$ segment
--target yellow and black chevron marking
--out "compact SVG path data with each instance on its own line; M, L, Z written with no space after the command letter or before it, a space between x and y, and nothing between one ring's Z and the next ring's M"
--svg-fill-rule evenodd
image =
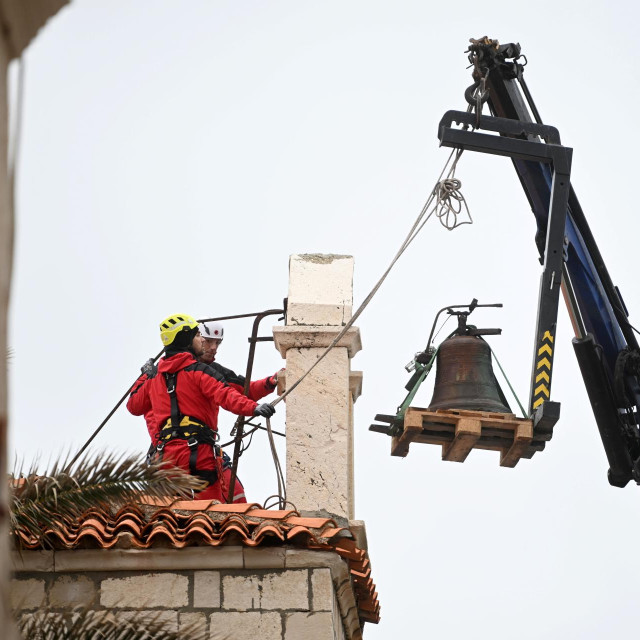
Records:
M532 406L534 410L550 397L551 376L552 370L554 337L550 331L545 331L541 341L540 346L537 351L537 356L533 400Z

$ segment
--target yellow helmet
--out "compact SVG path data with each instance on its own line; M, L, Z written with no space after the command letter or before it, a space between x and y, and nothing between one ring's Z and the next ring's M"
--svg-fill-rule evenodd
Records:
M160 334L162 342L165 347L172 344L177 334L183 330L189 330L196 329L198 325L197 321L191 316L183 314L177 314L165 318L160 324Z

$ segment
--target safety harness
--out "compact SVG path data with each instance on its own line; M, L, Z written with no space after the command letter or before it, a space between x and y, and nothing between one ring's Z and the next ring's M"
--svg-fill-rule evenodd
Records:
M209 470L197 469L197 462L198 448L200 444L210 445L213 449L216 466L222 469L229 465L219 446L215 445L219 435L205 424L189 416L183 415L180 411L176 392L177 372L163 374L171 404L171 416L162 427L157 437L158 441L154 448L154 453L158 461L162 460L164 447L169 442L176 439L185 440L190 450L189 463L190 474L200 478L212 485L218 481L219 476L218 469Z

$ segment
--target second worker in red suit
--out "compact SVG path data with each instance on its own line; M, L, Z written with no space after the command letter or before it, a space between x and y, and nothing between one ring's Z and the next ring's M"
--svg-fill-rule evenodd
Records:
M243 395L244 379L214 362L217 343L209 364L197 361L207 353L206 341L200 336L197 323L192 316L178 314L167 318L159 326L165 354L158 363L157 372L148 367L135 384L127 403L128 410L134 415L145 415L150 434L155 442L156 456L206 481L209 485L196 495L195 499L215 499L225 503L229 486L230 470L217 445L217 425L219 406L237 415L270 417L276 411L270 404L258 404L257 400L274 391L278 376L252 382L247 396ZM237 481L233 502L246 502L242 485ZM206 334L207 326L202 324L202 331Z

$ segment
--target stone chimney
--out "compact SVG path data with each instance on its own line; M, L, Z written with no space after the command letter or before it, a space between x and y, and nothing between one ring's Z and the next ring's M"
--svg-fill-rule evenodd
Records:
M353 461L353 404L361 392L362 372L351 371L350 360L361 349L360 330L353 326L333 349L301 384L285 399L287 443L286 466L287 498L301 512L327 512L332 515L349 519L354 518ZM341 331L352 315L353 288L353 257L340 255L303 254L291 256L289 289L286 325L274 328L275 346L286 360L285 386L298 380L312 365Z

